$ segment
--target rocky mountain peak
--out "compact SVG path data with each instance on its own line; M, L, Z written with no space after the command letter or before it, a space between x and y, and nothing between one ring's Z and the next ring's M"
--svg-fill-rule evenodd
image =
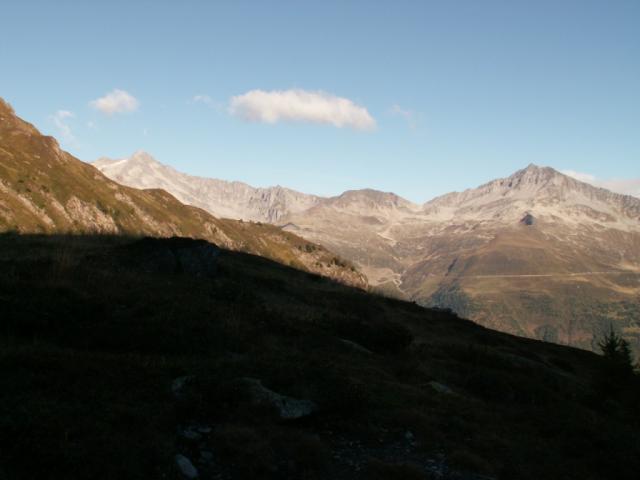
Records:
M36 135L40 135L37 129L31 124L23 120L16 115L12 106L5 100L0 97L0 125L1 127L0 131L9 132L9 131L24 134L31 136ZM43 137L50 143L57 147L57 142L51 137Z
M525 179L534 182L548 181L562 174L550 167L540 166L532 163L523 169L517 171L508 178L514 179Z
M527 192L531 196L539 196L544 189L561 187L570 188L574 187L575 180L561 173L550 167L543 167L531 164L525 168L517 171L513 174L506 178L498 179L481 186L476 189L486 192L500 191L507 196L511 192Z
M371 189L361 189L359 190L349 190L336 197L327 200L336 207L347 208L354 207L367 208L373 210L400 209L414 209L419 207L392 192L387 192Z
M160 164L152 155L147 152L143 150L136 150L129 158L129 160L133 160L139 162L149 164Z
M144 150L136 150L131 156L123 158L115 159L107 157L102 157L91 163L97 168L101 169L113 166L120 166L119 169L128 168L135 166L162 166L154 157Z

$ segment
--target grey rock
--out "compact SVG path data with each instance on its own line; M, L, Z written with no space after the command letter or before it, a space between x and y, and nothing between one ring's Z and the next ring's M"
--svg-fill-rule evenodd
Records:
M454 394L454 392L451 388L446 385L443 384L436 381L431 381L427 384L434 390L439 393L449 395Z
M523 224L529 226L534 225L535 221L535 217L529 213L526 213L522 219L519 221Z
M178 468L183 476L188 479L195 479L199 477L199 474L197 469L189 459L185 456L181 454L176 454L175 459Z
M173 395L177 399L183 399L186 395L187 386L196 378L193 376L182 376L173 380L171 386L171 391Z
M313 401L304 399L298 399L277 393L265 387L259 379L251 378L242 378L240 381L250 394L255 403L271 406L275 408L281 418L289 420L301 418L310 415L318 410L318 406Z
M344 345L348 347L352 350L369 355L374 353L372 351L353 341L341 338L337 339Z
M200 425L196 427L196 428L198 432L204 434L208 434L212 432L212 427L211 427L207 425Z
M179 429L179 436L188 441L193 442L197 442L202 439L202 435L195 428L191 427L188 427L183 429Z
M210 451L203 450L200 452L200 456L203 463L210 463L212 462L214 458L214 454Z

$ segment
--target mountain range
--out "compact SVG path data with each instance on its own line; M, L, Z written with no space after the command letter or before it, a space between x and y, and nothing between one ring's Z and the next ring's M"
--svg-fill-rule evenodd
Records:
M137 152L129 158L115 160L103 158L93 163L102 173L121 184L139 188L163 188L187 204L197 206L216 216L271 223L328 249L358 265L372 287L391 295L442 308L449 308L481 324L510 333L592 349L603 332L614 326L638 348L640 341L640 199L616 193L578 181L551 168L531 165L508 176L462 192L453 192L418 205L394 194L369 189L348 191L334 197L318 197L281 187L255 188L243 183L189 176L159 162L144 152Z
M37 233L114 234L140 236L182 236L206 239L223 247L262 256L284 264L340 280L347 284L366 288L366 279L352 265L320 246L268 224L260 224L217 218L202 209L183 204L167 191L156 188L142 190L118 184L104 175L97 169L62 150L54 138L42 135L35 127L19 118L9 104L0 99L0 232Z

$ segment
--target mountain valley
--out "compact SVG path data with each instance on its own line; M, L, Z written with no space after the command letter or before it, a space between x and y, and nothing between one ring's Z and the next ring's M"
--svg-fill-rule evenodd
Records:
M357 265L373 288L388 295L454 311L485 326L520 335L592 349L603 333L613 326L640 350L640 199L597 188L567 176L551 168L531 165L509 176L466 191L447 194L419 206L392 193L369 190L348 191L336 197L322 198L278 187L256 189L245 184L183 175L140 151L128 159L101 159L93 164L106 175L123 184L141 188L162 187L186 203L196 205L215 215L267 222L326 247Z

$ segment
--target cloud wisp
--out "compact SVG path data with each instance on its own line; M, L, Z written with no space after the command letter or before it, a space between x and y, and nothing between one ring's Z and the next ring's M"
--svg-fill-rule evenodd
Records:
M340 97L321 91L307 91L299 89L276 91L252 90L244 94L232 97L228 109L229 113L246 121L273 124L280 122L300 122L331 125L338 128L347 127L363 131L376 129L376 121L365 108L346 98Z
M211 105L214 103L212 98L208 95L204 94L199 94L194 96L193 96L191 100L194 103L202 103L206 105Z
M217 101L210 96L206 94L197 94L192 97L189 103L194 104L201 104L206 106L219 112L223 112L225 107L224 103Z
M71 126L66 122L70 119L75 117L74 113L70 111L66 110L59 110L49 117L53 123L58 130L61 138L65 142L71 144L76 143L76 138L72 131Z
M139 107L140 103L134 96L123 90L115 89L104 96L94 100L89 103L91 107L108 115L112 115L118 113L127 113L136 111Z
M591 184L595 186L607 189L617 193L634 196L640 198L640 178L632 179L600 179L591 174L569 170L562 170L561 173L574 178L580 181Z
M390 114L394 116L400 117L404 119L411 130L415 130L417 128L418 124L419 115L415 112L411 110L404 109L397 104L393 104L390 110Z

